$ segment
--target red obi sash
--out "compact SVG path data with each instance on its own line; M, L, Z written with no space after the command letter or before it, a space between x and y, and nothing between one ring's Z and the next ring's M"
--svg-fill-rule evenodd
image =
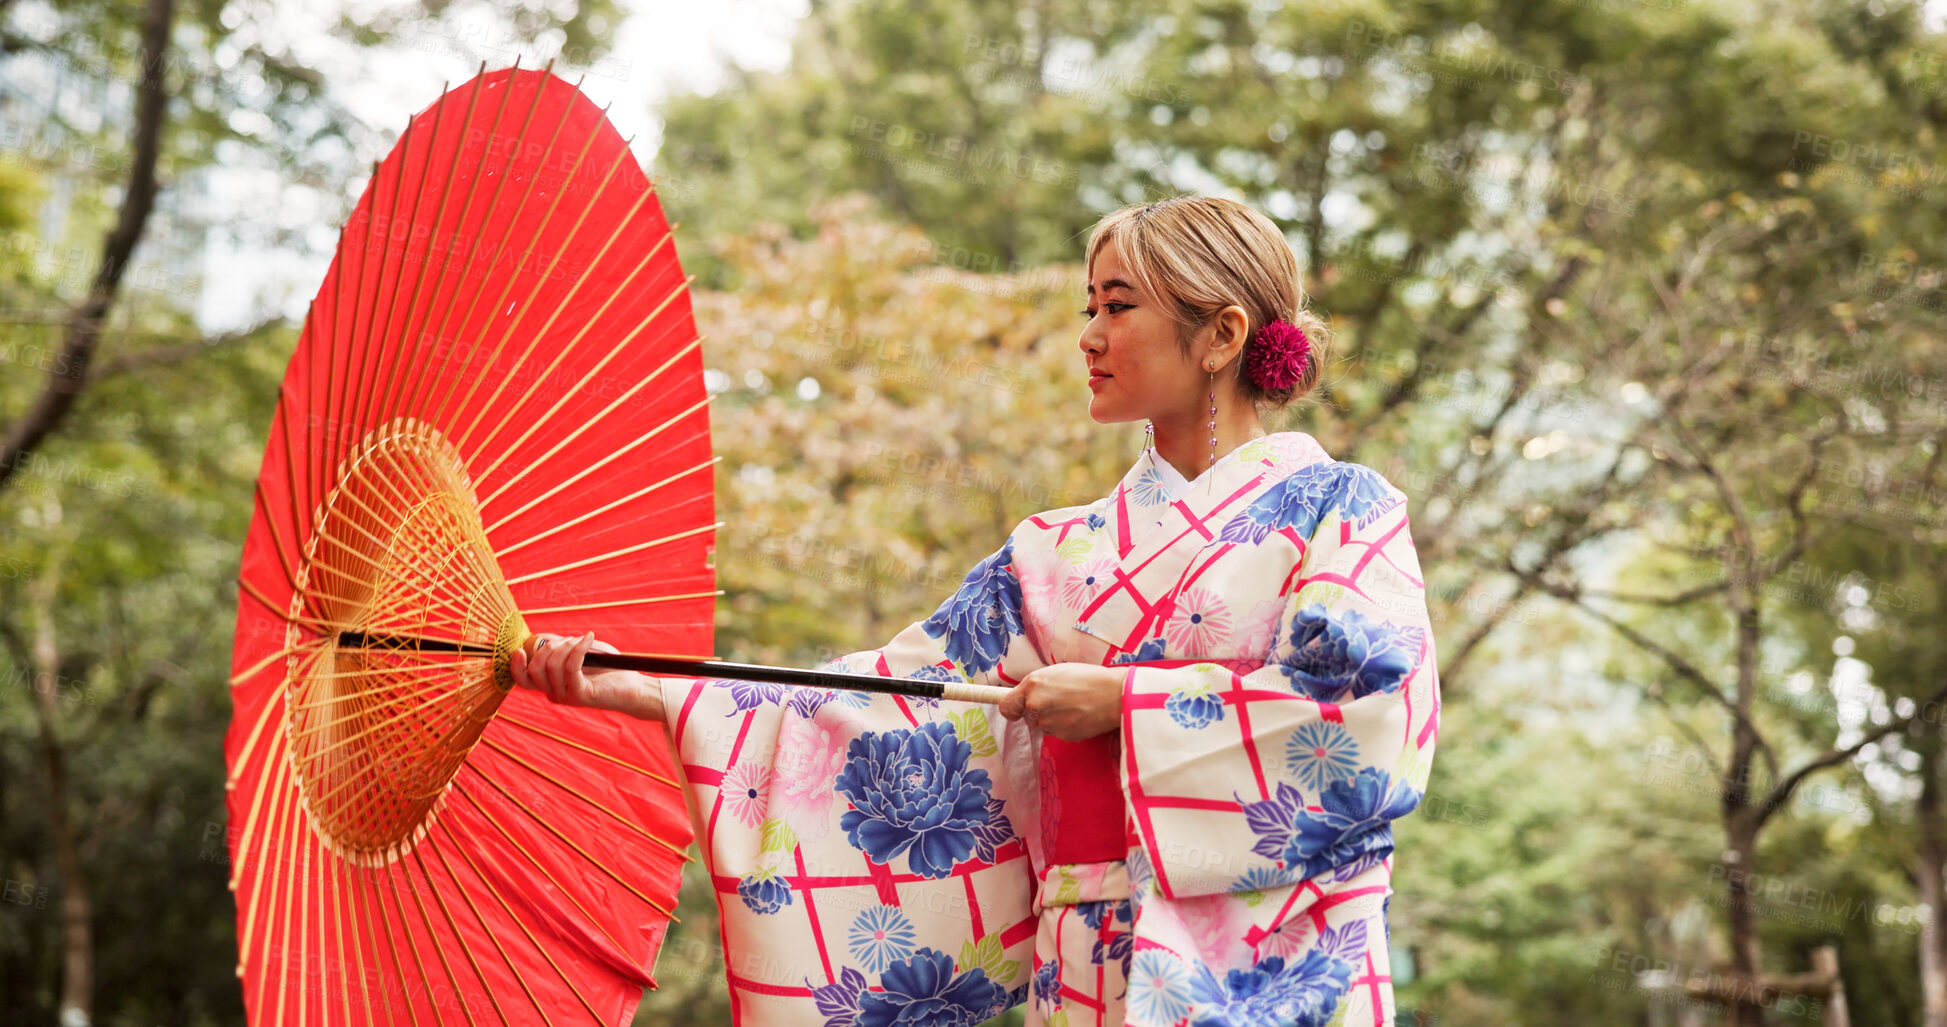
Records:
M1041 831L1045 857L1049 865L1100 863L1125 859L1129 847L1125 831L1124 803L1117 765L1120 757L1120 732L1112 731L1078 742L1068 742L1049 736L1042 737L1039 764Z

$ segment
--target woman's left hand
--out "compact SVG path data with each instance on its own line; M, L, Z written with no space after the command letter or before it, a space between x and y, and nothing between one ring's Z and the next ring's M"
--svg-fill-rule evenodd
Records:
M1064 741L1080 741L1118 728L1120 720L1123 680L1129 669L1070 662L1051 665L1031 672L999 702L999 712L1011 721L1025 718L1028 724Z

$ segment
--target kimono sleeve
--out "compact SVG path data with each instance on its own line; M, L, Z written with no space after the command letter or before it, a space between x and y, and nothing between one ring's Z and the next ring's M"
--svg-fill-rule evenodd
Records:
M819 669L929 680L950 680L1010 686L1041 663L1025 634L1021 585L1014 562L1015 536L1011 534L1003 546L977 563L954 592L928 618L912 623L879 648L860 651L833 658ZM809 708L831 697L821 692L818 699L792 697L792 690L782 685L717 680L698 682L685 679L663 679L665 707L677 716L687 702L695 702L698 687L721 690L737 710L752 710L767 704L792 703ZM893 697L858 693L844 698L858 708L895 703Z
M882 648L841 656L826 668L899 677L948 680L1011 686L1025 673L1015 666L1026 661L1038 666L1025 636L1021 582L1014 562L1015 536L1011 535L1003 546L976 564L953 595L947 598L930 617L907 626Z
M934 700L746 682L663 680L667 723L721 915L727 973L741 1023L824 1023L836 1016L876 1016L915 979L980 964L952 994L970 1023L993 1016L1024 996L1032 944L1032 876L1017 826L1034 824L1033 795L1023 796L1018 766L1032 767L1032 754L991 708ZM843 656L825 665L871 675L996 681L1001 661L1024 637L1011 541L980 562L933 615L904 629L883 647Z
M1122 778L1130 813L1155 889L1168 898L1273 889L1330 874L1340 881L1385 859L1392 851L1391 821L1415 809L1421 800L1437 734L1438 689L1423 580L1409 532L1405 497L1369 468L1341 463L1335 481L1296 522L1310 530L1291 590L1287 592L1269 662L1246 674L1209 664L1130 670L1124 681Z

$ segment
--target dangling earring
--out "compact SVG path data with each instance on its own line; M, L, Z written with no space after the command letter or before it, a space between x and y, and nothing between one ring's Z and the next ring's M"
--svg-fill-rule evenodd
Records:
M1154 447L1154 437L1153 421L1145 424L1145 435L1144 452L1152 451Z
M1217 439L1215 431L1217 410L1214 392L1214 378L1216 366L1214 361L1207 363L1207 367L1210 371L1209 414L1210 419L1207 426L1210 431L1210 455L1207 467L1212 467L1217 457Z

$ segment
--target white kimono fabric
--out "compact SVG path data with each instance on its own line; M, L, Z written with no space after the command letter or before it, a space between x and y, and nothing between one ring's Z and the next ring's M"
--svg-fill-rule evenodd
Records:
M1030 1025L1380 1025L1394 1022L1386 923L1394 820L1420 804L1434 750L1440 701L1421 573L1408 529L1405 496L1368 467L1331 460L1308 434L1277 433L1240 446L1188 487L1145 452L1108 498L1027 518L928 619L909 626L881 649L847 655L828 666L857 672L1010 685L1050 663L1126 664L1120 730L1083 743L1062 743L1001 719L992 707L746 683L665 681L668 725L718 898L734 1012L740 1025L972 1025L1026 1001Z

